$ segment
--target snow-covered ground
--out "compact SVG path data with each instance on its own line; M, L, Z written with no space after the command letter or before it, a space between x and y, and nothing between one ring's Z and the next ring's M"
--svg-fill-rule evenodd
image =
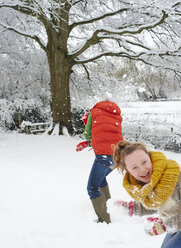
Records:
M76 144L83 140L77 137L72 138L68 136L27 135L14 133L10 134L2 133L0 136L0 246L4 248L89 248L97 247L102 248L138 248L143 247L150 248L154 247L159 248L165 235L156 236L152 237L145 233L144 229L146 217L130 217L125 213L123 209L118 207L113 204L114 200L120 199L129 200L129 197L122 187L122 176L116 170L108 177L112 198L108 202L108 209L111 215L112 223L108 225L104 223L98 223L93 222L96 218L88 196L86 190L88 176L94 159L94 155L92 150L86 149L80 152L75 151ZM181 164L181 154L169 152L165 152L166 156L175 160Z
M135 131L133 132L152 133L157 133L157 135L169 135L172 133L177 133L181 135L181 128L180 130L181 122L181 101L165 101L161 102L136 102L118 103L122 111L123 119L123 128L125 133Z

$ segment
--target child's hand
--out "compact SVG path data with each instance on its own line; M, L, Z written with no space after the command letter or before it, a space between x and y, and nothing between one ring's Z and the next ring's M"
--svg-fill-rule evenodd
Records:
M87 141L82 141L84 142L80 142L76 147L76 151L81 151L87 147L89 146L89 142Z
M130 216L132 216L134 211L134 202L132 201L128 202L120 200L118 200L113 203L116 205L121 206L128 210L129 217Z
M147 227L146 225L145 230L148 234L153 236L163 234L166 230L166 228L162 220L163 219L157 218L148 217L147 220Z

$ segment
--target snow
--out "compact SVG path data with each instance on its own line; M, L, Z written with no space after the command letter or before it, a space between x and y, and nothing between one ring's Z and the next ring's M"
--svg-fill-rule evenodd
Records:
M108 212L110 212L112 223L108 225L105 223L95 223L96 217L86 190L88 177L94 158L93 150L87 148L80 152L76 152L75 148L78 143L83 141L80 137L70 137L64 129L64 136L59 136L55 135L49 136L45 134L39 135L29 135L14 133L0 133L0 156L1 160L0 169L0 233L1 247L12 248L86 248L98 247L101 248L121 248L160 247L165 235L155 236L149 236L144 230L147 226L146 217L129 217L127 212L121 207L114 205L114 201L119 200L132 200L122 186L122 175L115 170L107 177L112 197L108 202ZM181 102L144 102L144 104L139 102L118 103L121 109L123 117L123 130L125 134L129 130L133 133L137 127L145 128L149 132L153 132L153 126L157 132L161 130L169 133L170 127L179 132L180 123L181 117L180 112ZM164 151L165 155L181 164L181 154L172 152ZM153 149L152 144L147 144L149 149ZM55 130L54 135L58 132Z
M113 204L115 200L131 200L122 187L122 175L115 171L108 176L108 180L112 197L108 202L108 211L110 212L112 223L108 225L105 223L95 223L96 216L91 205L86 189L88 177L94 158L93 150L87 148L80 152L76 152L75 148L78 143L82 141L79 137L60 136L36 135L29 135L13 133L2 133L0 137L0 156L1 160L0 169L0 220L1 218L0 233L1 247L12 248L86 248L98 247L101 248L117 248L123 247L136 248L145 247L149 248L156 247L160 247L165 235L156 236L152 237L145 233L144 228L146 221L146 217L129 217L125 210ZM165 152L166 156L175 160L181 163L181 154L169 152Z
M165 101L161 102L130 102L122 104L118 104L121 108L123 119L123 129L124 133L132 133L136 132L138 134L141 130L141 133L153 134L162 135L162 136L166 135L170 135L173 133L181 135L180 131L181 119L181 111L180 113L181 105L181 101Z

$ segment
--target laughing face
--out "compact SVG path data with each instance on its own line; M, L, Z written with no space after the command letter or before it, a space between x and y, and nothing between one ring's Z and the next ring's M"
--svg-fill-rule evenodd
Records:
M140 149L137 150L126 156L125 161L127 171L136 179L141 182L148 183L150 182L151 174L152 176L153 168L152 163L149 155L144 151Z

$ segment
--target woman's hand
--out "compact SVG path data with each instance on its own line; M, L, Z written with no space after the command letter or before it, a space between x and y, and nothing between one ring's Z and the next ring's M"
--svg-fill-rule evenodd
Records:
M134 202L132 201L128 202L120 200L118 200L113 203L116 205L121 206L128 210L128 215L131 216L133 215L134 211Z
M163 234L166 230L166 228L162 220L163 219L158 218L148 217L147 220L147 224L145 228L145 230L148 234L153 236Z

